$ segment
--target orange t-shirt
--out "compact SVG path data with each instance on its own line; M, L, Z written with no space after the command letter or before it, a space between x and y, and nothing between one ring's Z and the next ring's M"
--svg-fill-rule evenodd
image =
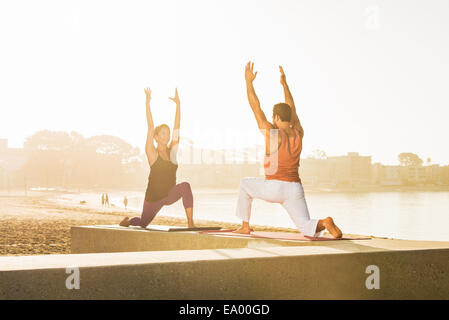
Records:
M301 182L298 171L299 167L300 156L302 149L302 137L299 131L295 130L296 135L289 137L282 129L278 129L278 136L281 141L278 150L269 155L265 155L264 163L265 177L269 180L278 180L292 182Z

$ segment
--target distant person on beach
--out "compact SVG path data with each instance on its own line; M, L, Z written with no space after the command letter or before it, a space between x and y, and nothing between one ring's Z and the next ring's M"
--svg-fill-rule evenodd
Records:
M124 196L124 200L123 201L125 207L125 211L127 208L128 200L126 196Z
M105 194L103 193L101 197L102 208L103 207L105 206Z
M172 138L170 144L170 129L168 125L162 124L154 128L152 116L150 108L151 92L150 88L145 88L146 100L146 113L148 130L145 149L150 168L150 172L141 216L130 219L127 217L120 222L120 226L140 226L144 228L151 222L163 206L170 205L182 198L183 205L186 213L188 226L190 228L195 227L193 219L193 197L190 184L186 182L176 184L176 172L178 167L177 160L177 152L179 140L180 118L180 100L176 89L174 98L168 98L176 103L176 112ZM153 138L157 143L157 147L154 146Z
M108 194L106 192L105 197L105 205L108 207L110 207Z
M286 210L298 229L304 236L319 237L326 228L335 238L342 238L342 232L335 224L331 217L319 220L310 218L300 177L298 171L304 131L299 120L294 102L287 83L283 68L279 67L281 75L280 81L284 91L285 103L279 103L273 106L272 123L268 122L266 117L260 106L260 103L253 87L253 82L257 74L253 72L254 63L249 62L245 69L245 76L248 100L257 122L258 126L265 138L266 150L264 162L265 178L245 178L241 180L236 212L237 216L243 220L242 225L235 233L250 234L251 230L249 224L252 200L259 199L274 203L280 203Z

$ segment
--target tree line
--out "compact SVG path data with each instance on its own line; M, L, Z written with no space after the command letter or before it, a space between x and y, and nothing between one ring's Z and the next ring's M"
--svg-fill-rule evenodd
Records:
M131 145L122 139L111 135L98 135L87 138L74 131L70 132L42 130L27 138L24 144L24 151L26 155L26 161L18 173L24 179L26 184L30 186L35 185L42 186L74 188L89 187L113 187L122 188L143 186L146 182L147 169L144 163L145 159L138 148Z

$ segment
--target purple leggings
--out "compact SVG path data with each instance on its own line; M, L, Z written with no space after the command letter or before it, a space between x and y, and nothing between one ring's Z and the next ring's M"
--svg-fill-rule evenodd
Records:
M136 226L140 226L144 228L153 220L156 215L164 205L170 205L176 202L182 197L183 204L184 208L193 208L193 197L191 189L190 184L186 182L182 182L182 183L175 185L168 193L166 197L160 200L152 202L149 202L145 200L141 217L134 217L129 220L130 225Z

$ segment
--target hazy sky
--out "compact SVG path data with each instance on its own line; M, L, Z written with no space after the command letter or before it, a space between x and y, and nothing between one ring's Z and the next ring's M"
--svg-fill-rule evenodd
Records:
M191 138L200 146L220 148L233 143L248 145L262 142L246 98L244 67L248 60L253 60L258 74L254 84L263 108L270 120L273 103L284 101L279 79L278 64L283 65L305 130L304 157L314 149L323 149L329 155L339 155L351 151L373 156L373 161L396 163L399 152L414 152L437 163L449 164L449 151L447 140L449 136L449 1L420 1L316 0L188 1L0 1L0 138L8 138L10 147L22 147L26 137L41 129L75 131L87 136L102 134L117 135L142 150L145 143L146 131L144 85L153 89L152 108L156 124L166 122L172 127L175 108L168 98L178 85L182 105L181 134Z

